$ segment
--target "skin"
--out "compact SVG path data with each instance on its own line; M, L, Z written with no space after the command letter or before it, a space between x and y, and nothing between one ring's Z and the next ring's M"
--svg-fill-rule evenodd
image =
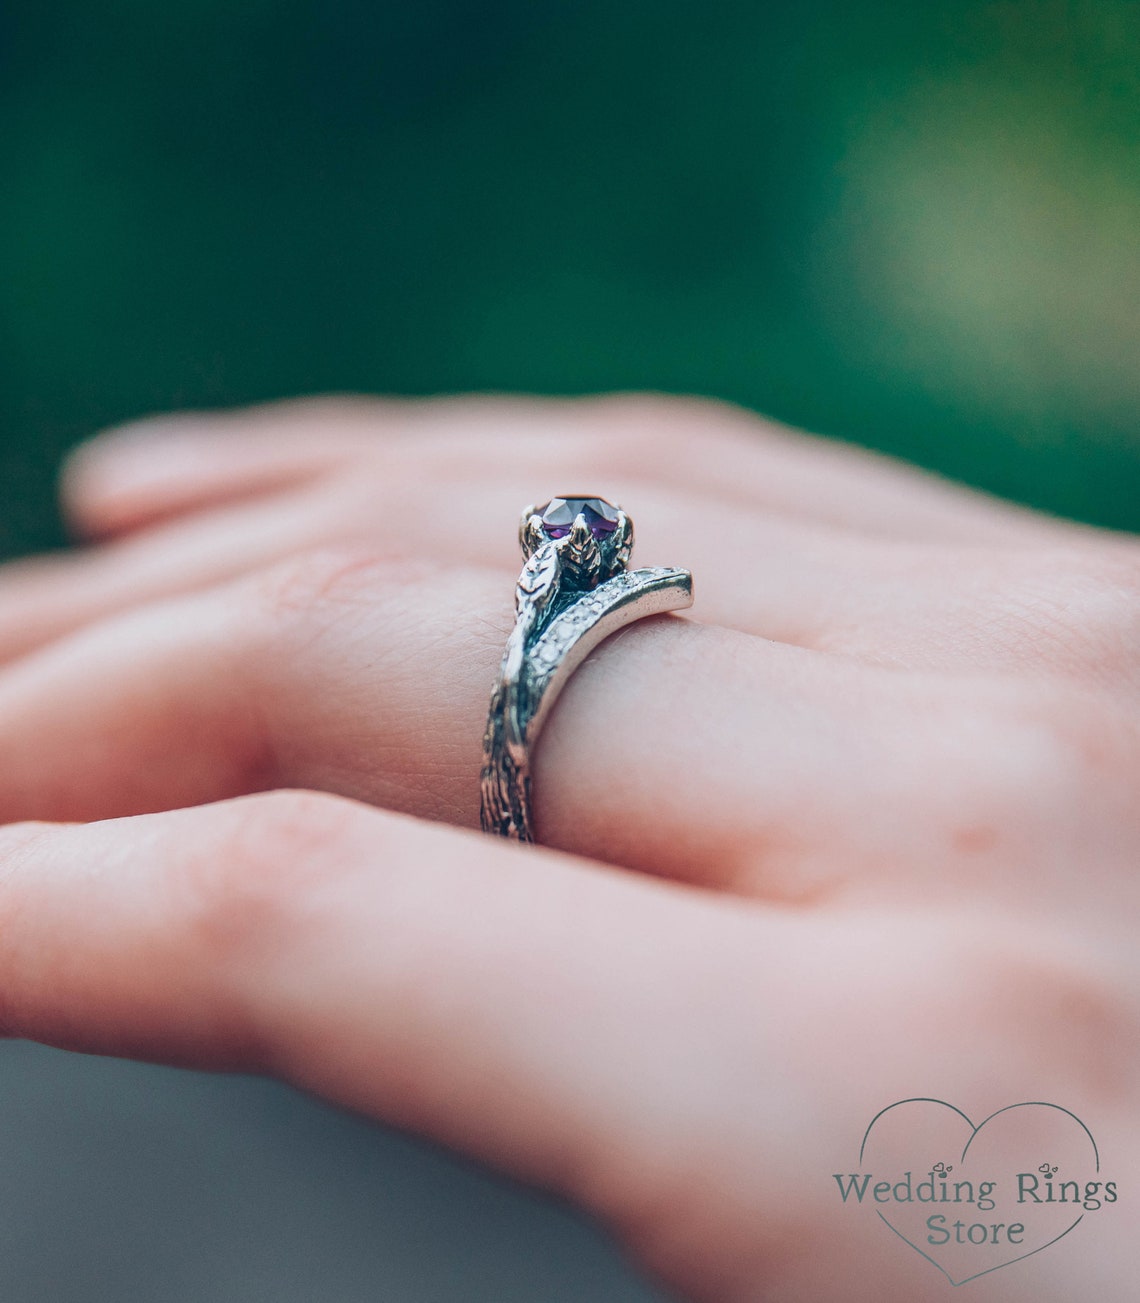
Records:
M711 403L623 396L600 400L309 401L232 414L168 417L104 435L77 451L63 474L63 503L87 547L0 570L0 1018L6 1033L91 1052L275 1074L324 1097L417 1132L572 1200L606 1221L646 1272L683 1297L713 1303L921 1303L946 1297L948 1282L886 1231L839 1204L831 1173L851 1171L866 1124L884 1105L912 1095L945 1098L978 1119L1019 1100L1056 1100L1090 1123L1121 1199L1047 1252L970 1284L974 1303L1128 1298L1137 1264L1122 1220L1136 1189L1140 995L1140 551L1135 540L1048 519ZM489 690L510 624L520 507L559 492L599 493L628 507L638 532L634 564L683 564L695 573L692 616L646 619L606 642L577 673L556 706L533 759L539 848L503 843L477 833L480 744Z

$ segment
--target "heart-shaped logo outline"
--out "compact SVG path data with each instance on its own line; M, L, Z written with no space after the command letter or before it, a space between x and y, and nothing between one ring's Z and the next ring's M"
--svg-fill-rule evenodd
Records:
M859 1154L859 1161L862 1168L867 1144L873 1129L880 1119L894 1109L907 1104L924 1103L940 1105L958 1115L971 1129L971 1134L963 1149L959 1162L963 1162L976 1137L994 1119L1013 1110L1029 1107L1043 1107L1053 1109L1066 1115L1078 1124L1088 1137L1093 1151L1096 1173L1100 1171L1099 1149L1089 1128L1078 1116L1061 1106L1044 1101L1028 1101L1003 1107L990 1115L977 1125L961 1110L946 1101L928 1097L915 1097L898 1101L881 1110L871 1121L864 1135ZM956 1281L937 1260L920 1248L901 1231L880 1211L876 1209L876 1214L889 1229L918 1254L937 1268L953 1287L957 1287L1032 1257L1055 1244L1075 1229L1084 1218L1084 1212L1068 1227L1050 1240L1027 1253Z

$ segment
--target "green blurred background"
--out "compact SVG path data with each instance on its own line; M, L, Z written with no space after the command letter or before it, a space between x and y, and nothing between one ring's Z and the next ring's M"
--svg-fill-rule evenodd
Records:
M1009 3L681 3L677 0L416 0L394 5L362 0L0 0L0 425L3 447L0 547L10 553L60 541L52 506L53 467L64 448L108 421L181 405L217 406L319 389L427 393L479 387L571 392L644 386L726 396L791 422L886 449L1011 496L1118 527L1140 525L1140 7L1133 0Z

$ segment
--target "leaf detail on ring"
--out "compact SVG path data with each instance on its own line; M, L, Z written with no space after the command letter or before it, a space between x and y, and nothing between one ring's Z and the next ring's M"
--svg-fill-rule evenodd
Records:
M561 571L560 559L553 543L547 543L534 552L523 567L516 586L516 612L521 616L526 610L536 622L538 617L549 605L558 591Z

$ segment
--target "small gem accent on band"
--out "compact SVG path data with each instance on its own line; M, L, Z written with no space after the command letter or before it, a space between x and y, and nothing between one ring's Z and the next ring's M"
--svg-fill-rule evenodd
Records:
M576 600L558 616L536 640L530 649L530 659L541 676L552 670L579 636L609 610L619 605L629 596L644 589L648 580L672 578L677 575L678 571L665 567L647 567L633 572L623 572L608 581L592 593Z
M592 534L595 539L608 536L616 530L619 520L617 510L604 499L574 497L570 498L552 498L540 512L544 531L549 539L558 539L568 536L579 513L584 516Z

